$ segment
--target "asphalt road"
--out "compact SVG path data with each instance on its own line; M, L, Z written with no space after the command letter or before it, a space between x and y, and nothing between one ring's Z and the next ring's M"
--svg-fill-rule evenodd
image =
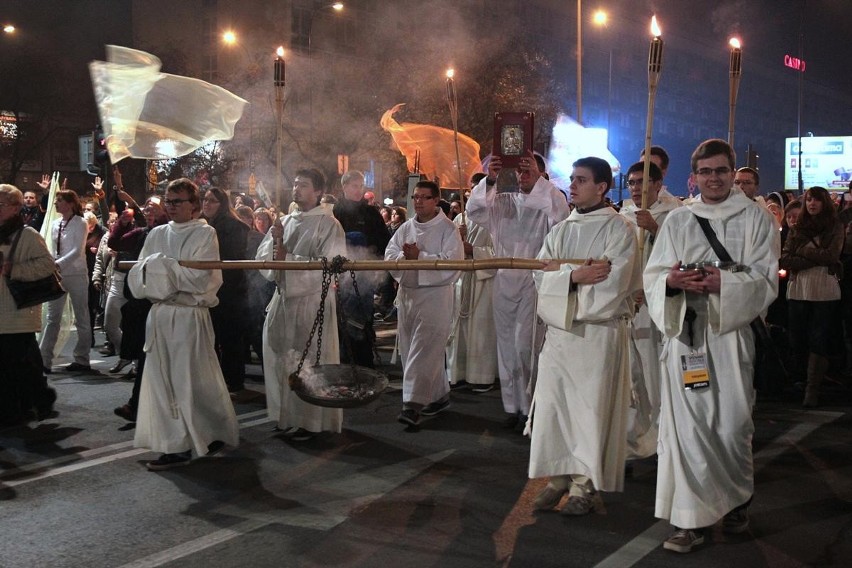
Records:
M849 393L838 389L820 409L804 411L794 400L759 404L755 411L756 494L748 533L731 537L714 528L707 543L687 556L665 551L660 546L671 527L653 517L655 460L639 461L622 494L604 494L604 508L582 518L567 518L555 513L533 513L531 502L544 483L526 478L529 443L519 432L503 428L499 390L479 395L463 389L452 391L452 407L411 432L395 421L401 405L397 366L390 366L393 387L368 407L345 411L344 432L301 443L285 441L266 418L262 395L235 406L242 426L240 447L172 471L153 473L143 466L157 454L132 447L133 433L111 411L129 397L131 382L105 374L116 359L93 359L93 366L104 374L87 376L51 375L50 382L59 392L57 418L0 431L0 567L307 567L316 566L392 568L502 566L525 567L783 567L852 565L852 434ZM255 377L247 386L262 394L262 379Z

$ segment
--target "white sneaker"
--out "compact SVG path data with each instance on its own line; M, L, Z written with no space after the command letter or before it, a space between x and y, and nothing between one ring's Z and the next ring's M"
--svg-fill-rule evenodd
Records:
M703 534L697 532L689 529L677 529L674 533L673 532L663 544L664 549L682 553L690 553L693 547L703 544L704 540Z

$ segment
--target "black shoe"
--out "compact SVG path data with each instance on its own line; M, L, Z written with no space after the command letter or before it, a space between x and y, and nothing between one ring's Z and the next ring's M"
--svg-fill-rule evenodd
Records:
M407 408L402 410L402 411L398 416L398 422L408 426L415 426L419 425L419 415L418 411L411 408Z
M93 370L90 365L86 365L80 364L76 362L73 362L63 369L63 370L67 372L80 373L89 373Z
M114 414L130 422L136 422L137 413L130 405L126 404L122 406L114 409Z
M160 471L183 466L189 464L191 460L191 452L189 451L179 453L166 453L161 455L158 459L148 462L145 466L152 471Z
M51 368L46 366L43 366L43 372L45 375L49 375L53 373L53 372Z
M215 440L208 445L208 449L207 456L212 456L220 452L225 446L224 442L219 440Z
M59 413L54 411L54 404L57 399L57 394L54 388L47 388L42 400L35 405L35 416L37 421L40 421L57 416Z
M126 367L132 364L132 361L128 359L119 359L115 365L109 369L109 373L118 373L122 371Z
M450 385L450 390L459 390L467 388L469 386L467 382L465 380L461 380L454 383Z
M503 423L503 427L509 429L514 429L518 425L519 421L519 414L508 414Z
M98 352L102 355L107 356L114 356L116 353L114 346L111 343L107 342L104 346L100 348Z
M448 397L442 401L433 402L423 408L420 412L421 415L426 416L432 416L436 415L445 410L449 408L450 404L449 397Z

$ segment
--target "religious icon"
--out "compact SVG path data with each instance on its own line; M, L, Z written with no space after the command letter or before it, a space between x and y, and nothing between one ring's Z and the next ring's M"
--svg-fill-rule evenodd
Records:
M527 155L527 152L532 150L532 145L534 122L534 114L530 112L497 112L494 118L494 145L493 154L500 157L504 167L517 167L521 157Z

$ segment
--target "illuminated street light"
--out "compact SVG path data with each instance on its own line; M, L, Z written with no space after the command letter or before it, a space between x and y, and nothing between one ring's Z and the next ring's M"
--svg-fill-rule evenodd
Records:
M609 46L608 80L607 113L607 132L609 133L611 126L611 111L612 89L612 66L613 52L611 42L606 42ZM593 23L600 28L606 28L608 21L608 13L600 8L593 15Z
M236 44L237 40L236 33L231 30L228 30L223 33L222 38L225 43L229 45Z
M13 34L16 30L15 26L10 24L7 24L3 26L3 31L8 34Z
M341 2L336 2L330 6L334 9L334 10L339 12L343 10L344 6L345 5Z
M604 10L598 9L593 15L593 23L598 26L606 26L608 19L608 14Z

